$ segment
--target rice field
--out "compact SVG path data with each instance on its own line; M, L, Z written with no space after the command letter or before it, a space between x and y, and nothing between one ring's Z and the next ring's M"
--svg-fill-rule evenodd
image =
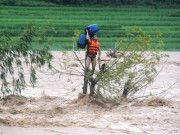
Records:
M7 32L11 36L13 40L18 40L18 36L22 33L27 24L32 23L36 26L37 33L42 33L46 32L45 36L46 36L53 42L50 46L50 50L72 50L73 43L72 42L72 37L76 29L83 33L83 29L87 26L91 24L98 24L100 29L97 35L98 35L101 46L101 48L105 50L109 48L113 48L116 41L120 38L125 36L125 31L127 28L131 28L135 26L140 26L147 34L155 35L159 29L163 34L162 40L165 42L165 51L180 51L180 9L158 9L143 7L125 7L103 8L81 7L29 7L7 6L0 6L0 36L2 36L2 32ZM49 43L42 45L37 42L38 37L33 39L32 47L40 48L43 46L47 45Z

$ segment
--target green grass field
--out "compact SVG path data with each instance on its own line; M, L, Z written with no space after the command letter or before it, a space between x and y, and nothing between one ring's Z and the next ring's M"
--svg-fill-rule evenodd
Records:
M159 29L163 34L162 40L165 42L165 51L180 51L180 9L156 9L144 7L125 7L103 8L81 7L29 7L7 6L0 6L0 37L3 31L9 33L13 40L18 40L18 36L22 33L25 27L29 23L33 23L37 28L38 33L47 32L46 36L50 38L53 42L50 46L51 50L72 50L72 37L76 29L83 33L84 27L93 24L98 24L100 29L97 35L98 35L102 50L103 49L113 48L116 41L120 38L125 36L125 30L132 27L136 26L140 26L146 33L150 34L155 35ZM43 46L37 42L37 38L35 38L32 43L33 47L39 48ZM52 32L53 27L56 33ZM48 24L48 21L53 22Z

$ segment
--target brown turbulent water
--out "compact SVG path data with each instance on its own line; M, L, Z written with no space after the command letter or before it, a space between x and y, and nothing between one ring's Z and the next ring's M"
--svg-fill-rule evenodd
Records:
M165 94L160 97L157 97L149 99L145 99L141 101L137 100L134 101L121 99L119 104L115 106L105 103L103 101L79 94L82 90L82 81L83 77L75 75L69 76L66 74L56 74L52 75L48 70L44 73L38 71L38 83L34 89L28 84L26 89L23 92L21 97L15 96L9 96L8 100L4 100L0 102L0 135L27 135L31 134L42 135L64 135L68 134L75 135L73 134L82 135L95 135L100 134L104 135L115 134L133 134L137 135L150 134L171 134L178 135L180 132L180 90L180 53L171 52L169 53L170 57L167 63L164 67L162 71L156 79L153 85L144 91L144 95L149 92L156 93L163 89L168 89ZM81 67L71 52L62 58L62 54L59 52L52 52L55 57L52 64L57 68L59 68L59 64L64 60L69 61L68 66L75 67L78 71L83 72ZM79 55L83 63L84 51L77 55ZM75 92L72 91L73 88L77 88ZM28 71L25 71L26 76L28 76ZM142 96L140 92L137 96ZM77 71L76 74L80 74ZM106 59L104 54L104 58Z

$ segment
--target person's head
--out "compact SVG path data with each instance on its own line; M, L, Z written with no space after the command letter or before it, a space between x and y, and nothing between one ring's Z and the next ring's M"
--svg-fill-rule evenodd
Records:
M97 41L98 39L97 35L95 34L94 34L90 36L93 40Z

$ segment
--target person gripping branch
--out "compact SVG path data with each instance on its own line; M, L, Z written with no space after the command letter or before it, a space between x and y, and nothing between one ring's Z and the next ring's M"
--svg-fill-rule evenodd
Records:
M84 81L83 90L83 94L87 94L88 81L87 74L88 70L89 72L89 67L91 63L92 65L92 69L91 76L93 75L95 70L96 64L96 56L98 53L98 57L99 67L100 69L100 61L101 53L100 44L99 44L97 36L94 34L89 36L88 31L89 30L86 30L86 34L87 46L87 50L85 60L85 70ZM91 95L92 95L91 91L90 94Z
M86 34L87 44L88 45L87 48L86 56L85 65L85 70L88 71L89 71L89 67L91 63L92 65L92 75L93 75L95 70L96 64L96 56L98 53L98 61L100 65L101 50L100 47L100 43L98 42L98 38L96 34L90 35L89 37L88 30L86 30Z

